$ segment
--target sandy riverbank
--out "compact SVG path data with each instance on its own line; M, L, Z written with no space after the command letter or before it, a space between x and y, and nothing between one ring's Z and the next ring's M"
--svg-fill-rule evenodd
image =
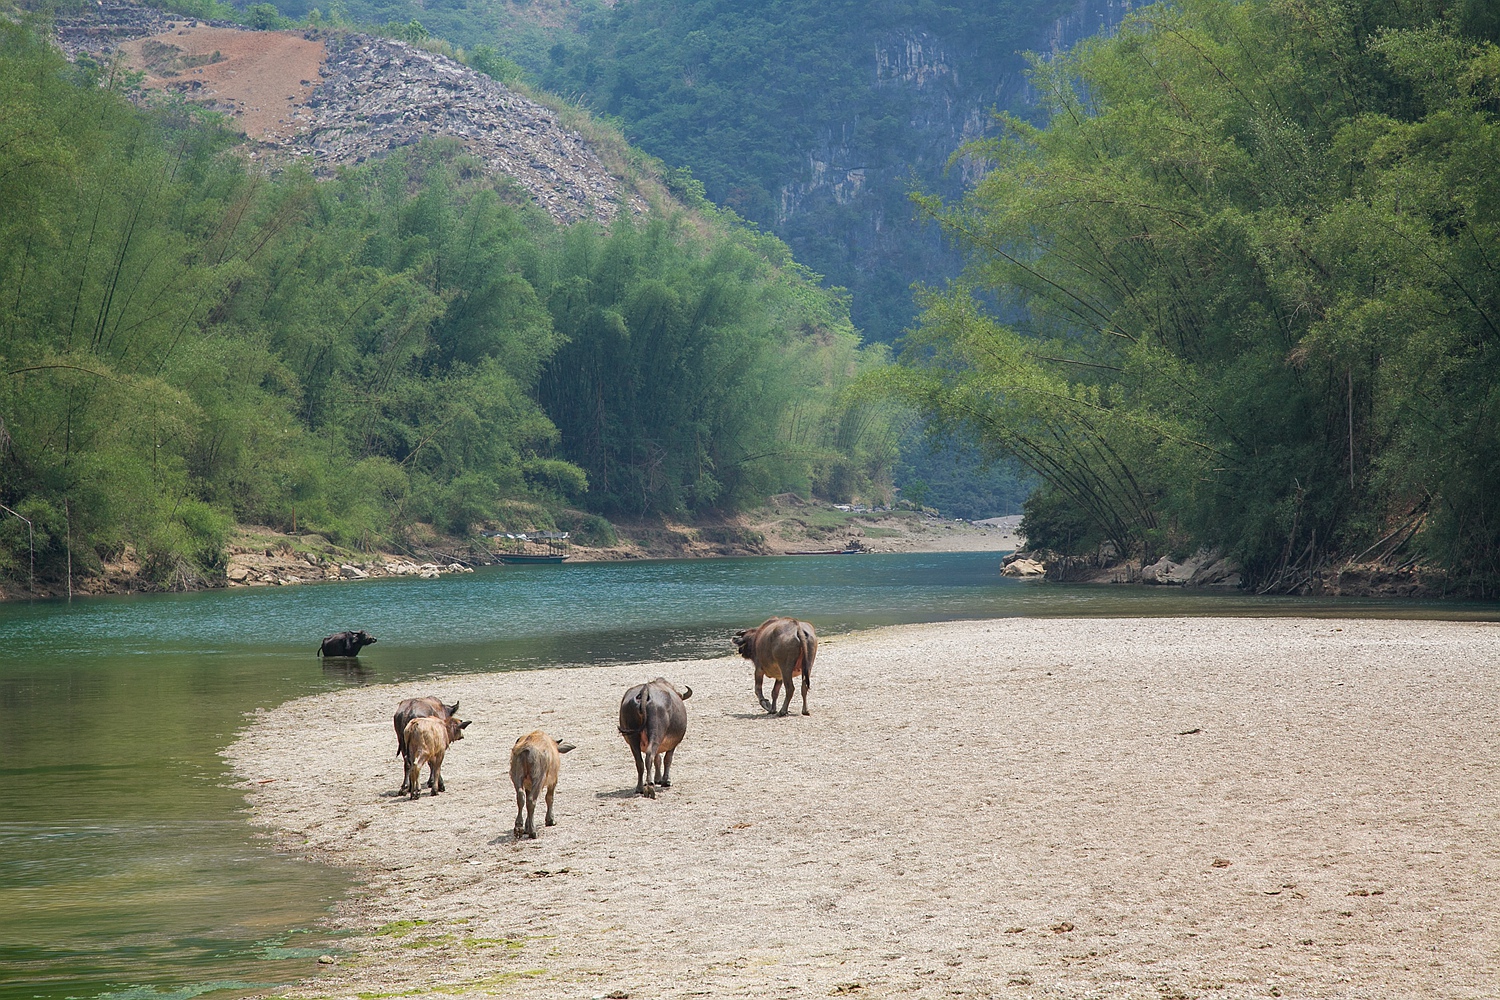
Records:
M529 997L1246 997L1475 998L1500 996L1499 689L1493 675L1500 625L1477 623L1248 619L1014 620L905 627L831 638L818 658L811 717L764 718L751 700L748 663L735 659L449 677L315 695L257 715L227 753L260 822L288 848L352 869L359 886L331 922L354 933L337 965L317 969L294 996L463 994ZM695 690L672 787L653 802L633 797L634 772L613 715L624 687L660 673ZM470 735L448 755L448 794L413 802L393 796L400 777L389 716L397 698L430 692L461 700ZM504 767L514 738L538 726L575 740L557 795L559 823L533 842L512 843L513 796Z

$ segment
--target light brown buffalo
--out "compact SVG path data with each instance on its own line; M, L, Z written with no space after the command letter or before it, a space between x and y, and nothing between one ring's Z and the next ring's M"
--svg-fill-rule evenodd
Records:
M810 623L786 617L772 617L757 627L736 632L733 640L741 655L754 663L754 688L758 701L767 712L784 716L788 714L793 692L793 678L801 675L802 715L811 715L806 704L812 669L817 650L817 640L814 628ZM770 701L765 696L762 684L767 675L775 680ZM784 683L786 688L785 702L778 713L775 704Z
M441 720L455 715L460 704L456 701L451 705L447 705L439 698L435 696L411 698L399 702L393 720L397 741L397 754L403 758L403 781L411 763L411 755L405 744L405 728L413 718L430 716ZM399 793L411 791L403 783Z
M510 775L516 791L517 812L513 832L518 839L524 835L532 839L537 838L534 822L534 815L539 795L544 791L546 802L545 826L555 826L553 801L560 770L560 756L574 749L574 745L553 738L540 730L519 738L512 750L510 760Z
M406 783L412 799L416 800L420 794L420 772L425 763L429 768L429 785L434 796L447 789L440 771L447 750L451 744L463 738L463 730L471 723L452 717L438 718L429 716L414 718L407 725L403 733L403 741L410 754L406 775Z

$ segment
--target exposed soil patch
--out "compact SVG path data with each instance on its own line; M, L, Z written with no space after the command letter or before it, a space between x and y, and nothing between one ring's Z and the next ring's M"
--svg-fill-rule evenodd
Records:
M251 31L186 24L150 38L129 41L120 46L132 68L146 72L143 87L173 91L233 114L247 135L261 142L286 143L310 121L300 109L321 81L318 70L326 55L322 40L306 38L301 32Z
M739 658L461 676L322 694L259 713L226 754L249 794L254 816L286 847L353 870L359 885L332 921L354 933L336 966L315 967L295 996L474 994L522 997L1215 997L1479 998L1500 995L1500 857L1491 847L1500 804L1500 689L1493 677L1497 624L1315 620L1155 619L1151 620L1010 620L907 627L826 639L816 665L811 717L766 718L752 702L748 665ZM613 725L621 691L658 673L695 689L671 787L653 802L633 796L634 766ZM458 699L473 724L443 765L449 792L414 802L393 795L400 779L390 715L398 698L429 694ZM557 795L558 826L516 843L506 757L515 738L537 727L573 740Z
M948 519L912 511L843 510L832 503L785 494L772 498L766 506L727 518L705 519L691 525L659 520L622 520L616 523L620 544L602 548L574 547L574 561L597 561L638 558L676 558L753 555L776 555L800 552L854 549L874 553L931 551L1011 551L1022 545L1017 519L1000 519L1004 523L991 525Z
M396 40L340 30L257 31L175 15L121 0L101 0L61 13L55 25L57 42L71 58L86 53L103 60L121 54L130 68L145 73L145 91L176 91L194 102L229 113L258 146L247 155L277 164L301 158L320 176L332 175L339 167L365 163L429 139L449 140L482 163L485 171L513 181L517 197L530 198L557 221L568 223L588 219L607 224L622 210L638 215L649 211L646 189L626 179L627 168L607 138L600 144L567 124L568 116L439 53Z

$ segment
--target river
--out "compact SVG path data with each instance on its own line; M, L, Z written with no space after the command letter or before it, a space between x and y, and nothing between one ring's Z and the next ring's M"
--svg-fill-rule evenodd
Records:
M1498 619L1500 606L1251 597L1165 589L1061 586L1003 579L995 552L637 562L493 568L427 582L409 578L329 585L0 605L0 776L0 1000L25 997L228 998L297 980L335 943L317 924L346 886L339 872L271 851L246 822L241 792L231 787L219 755L249 712L326 689L443 674L567 664L690 658L730 653L729 633L778 612L813 620L823 635L890 624L1010 616L1320 615ZM381 639L353 664L316 658L318 638L348 628L365 628Z

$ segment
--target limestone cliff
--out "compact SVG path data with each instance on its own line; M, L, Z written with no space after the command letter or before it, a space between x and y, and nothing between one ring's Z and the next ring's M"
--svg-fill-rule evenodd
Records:
M959 262L929 223L915 217L908 196L914 185L953 198L974 180L972 163L949 160L964 143L988 133L995 108L1035 117L1036 97L1027 84L1023 52L992 50L984 38L948 37L915 22L899 30L868 40L868 69L882 109L898 126L885 130L867 128L868 106L824 127L817 145L804 150L801 168L779 187L774 227L805 263L854 291L855 320L878 340L897 337L912 315L908 286L913 279L937 283L958 272ZM1044 55L1064 50L1081 39L1116 26L1131 9L1133 0L1079 0L1075 7L1035 38L1027 48Z

